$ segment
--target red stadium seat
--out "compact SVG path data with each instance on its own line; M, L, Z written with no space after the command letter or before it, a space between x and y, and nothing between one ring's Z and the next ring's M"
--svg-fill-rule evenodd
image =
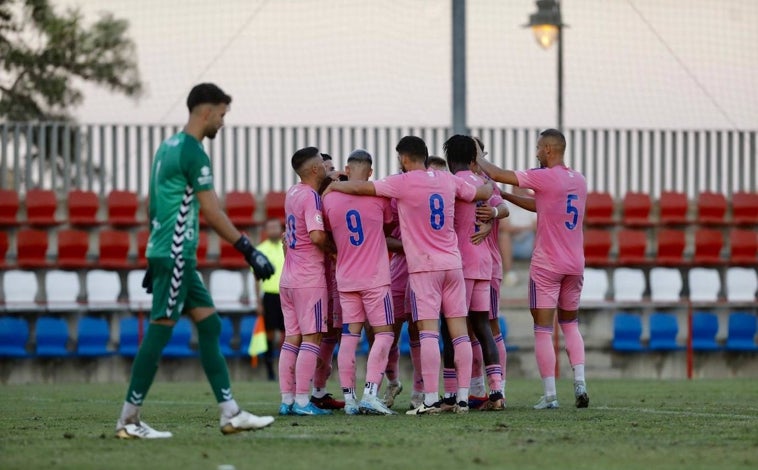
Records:
M34 229L21 229L16 233L17 247L17 263L20 268L43 268L51 266L46 259L46 254L48 246L48 238L47 231Z
M647 233L643 230L637 230L623 229L618 232L618 257L617 261L620 266L632 266L645 264L649 262L646 255L647 249Z
M108 214L108 223L113 226L132 226L141 224L136 217L138 206L138 198L136 193L127 191L114 190L110 192L107 198Z
M92 226L100 224L97 218L97 214L99 207L99 199L96 193L92 191L73 190L68 193L68 221L71 225L82 226Z
M584 221L586 225L612 225L615 223L614 218L614 202L612 196L606 192L588 192L587 197Z
M233 245L220 238L219 241L219 246L220 250L219 255L218 266L224 269L238 269L245 268L249 266L243 256L235 249Z
M758 225L758 193L737 192L732 195L732 215L734 224L743 225Z
M721 225L725 223L725 217L727 209L727 202L725 197L722 193L708 192L703 192L698 195L697 202L698 215L697 220L698 224L711 225Z
M50 190L33 189L28 191L25 198L25 202L27 213L27 223L31 225L40 226L50 226L60 224L55 218L55 214L57 207L57 199L54 191Z
M147 229L138 231L136 236L137 242L137 264L140 268L144 268L147 266L146 251L150 233Z
M648 226L652 225L649 217L652 205L650 196L646 193L642 193L628 192L624 197L622 205L623 207L623 224L626 226Z
M108 230L104 230L99 233L99 256L98 267L104 269L126 269L133 266L128 259L128 255L130 243L130 237L128 231Z
M285 203L286 193L284 192L271 191L266 194L264 204L265 202L266 219L278 218L284 221L286 216L285 209Z
M684 264L683 255L686 242L684 230L668 229L662 229L657 236L658 245L656 261L658 264L666 266L676 266Z
M59 268L68 269L83 269L92 265L87 259L87 253L89 246L89 236L86 231L69 229L58 231L57 240L58 238L58 254L56 263Z
M8 251L9 246L8 233L5 231L0 231L0 269L4 269L8 266L6 262L6 255Z
M758 232L752 230L732 229L730 232L730 252L729 263L733 265L745 265L754 266L758 264L758 260L756 256L758 253Z
M680 225L687 224L688 199L686 193L667 191L663 191L659 199L659 223L663 225Z
M588 266L606 266L610 264L609 255L612 241L610 231L606 230L595 230L589 229L584 231L584 244L585 264Z
M207 231L200 231L199 236L197 250L197 268L205 268L210 267L215 263L211 263L207 258L207 256L209 241L209 236Z
M254 218L256 207L256 202L255 198L251 193L238 191L233 191L226 194L225 199L225 209L228 216L232 223L238 227L250 227L256 224Z
M700 265L713 265L723 263L720 255L723 244L723 236L720 230L706 229L698 229L695 233L695 250L693 260L693 264Z
M0 190L0 226L13 226L18 225L17 215L19 207L19 197L17 192L13 190Z

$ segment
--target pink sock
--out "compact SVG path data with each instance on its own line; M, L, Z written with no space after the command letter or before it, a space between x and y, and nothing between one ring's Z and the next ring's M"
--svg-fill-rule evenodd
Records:
M500 392L502 389L502 370L499 364L485 366L488 381L488 385L490 393L495 392Z
M313 379L313 385L317 388L325 388L328 379L331 374L332 366L333 353L337 343L336 338L323 338L320 344L317 364Z
M310 394L311 379L313 379L319 354L319 346L313 343L302 342L295 366L296 386L296 395Z
M295 394L295 366L299 351L298 347L284 341L280 353L278 368L279 374L280 392Z
M482 373L483 358L483 354L481 344L478 340L471 341L472 353L472 365L471 378L481 377Z
M367 360L367 368L366 381L370 383L379 384L382 380L383 372L387 366L388 355L394 339L394 333L390 332L380 332L375 334L374 341L369 353Z
M338 364L340 384L342 388L355 388L356 382L356 372L355 370L356 352L361 336L361 334L343 333L338 354Z
M399 369L399 348L396 344L390 348L388 355L388 359L385 374L389 381L396 381L398 377L397 373Z
M439 332L426 330L419 332L420 344L420 351L421 373L423 380L424 393L429 394L437 394L438 389L440 362L439 339Z
M457 379L456 370L453 368L443 368L443 382L444 392L446 395L451 394L455 394L457 391L457 387L458 383Z
M578 319L568 322L559 322L559 324L565 339L566 348L571 366L574 367L585 363L585 351L583 339L578 327Z
M423 385L423 377L421 373L421 354L420 341L410 341L410 353L413 370L413 391L421 393L424 390Z
M472 361L472 349L470 340L467 334L452 339L454 350L454 359L457 375L459 389L466 389L464 400L468 395L468 390L470 386Z
M535 347L535 354L540 374L542 378L551 377L555 377L555 366L556 360L554 347L552 341L553 327L543 327L534 325Z
M506 376L507 351L505 345L504 340L501 334L497 334L494 339L496 346L498 350L499 354L501 368L503 380L505 380Z

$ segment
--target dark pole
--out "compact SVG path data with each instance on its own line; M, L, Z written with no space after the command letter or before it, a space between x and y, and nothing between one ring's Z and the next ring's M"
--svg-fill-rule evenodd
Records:
M465 8L465 0L452 0L452 88L452 116L453 132L457 134L467 134L466 111L466 31Z
M561 11L560 6L560 0L556 0L557 10L559 22L557 32L557 111L557 129L563 133L563 45L562 32L563 28Z

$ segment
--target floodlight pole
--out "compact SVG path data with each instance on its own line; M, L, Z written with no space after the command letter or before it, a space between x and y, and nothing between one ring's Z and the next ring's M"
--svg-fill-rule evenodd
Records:
M466 28L465 8L466 0L452 0L452 125L454 134L467 134L466 97Z

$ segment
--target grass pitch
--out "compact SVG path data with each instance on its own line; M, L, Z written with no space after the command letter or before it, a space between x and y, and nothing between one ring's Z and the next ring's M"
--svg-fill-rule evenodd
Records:
M218 429L218 412L207 383L155 383L143 410L143 418L155 428L174 432L173 439L149 441L120 441L112 436L125 389L125 384L73 384L2 386L0 405L0 469L50 469L63 468L216 469L225 464L241 469L436 469L651 469L753 469L758 468L758 382L752 380L653 381L649 380L589 380L590 409L575 410L570 379L559 381L560 410L535 411L530 408L539 398L541 386L538 380L509 380L505 412L471 412L467 415L413 416L346 416L341 413L326 417L281 417L267 430L222 437ZM275 414L279 403L276 383L234 383L236 397L240 404L256 414ZM408 390L399 397L396 409L408 406Z

